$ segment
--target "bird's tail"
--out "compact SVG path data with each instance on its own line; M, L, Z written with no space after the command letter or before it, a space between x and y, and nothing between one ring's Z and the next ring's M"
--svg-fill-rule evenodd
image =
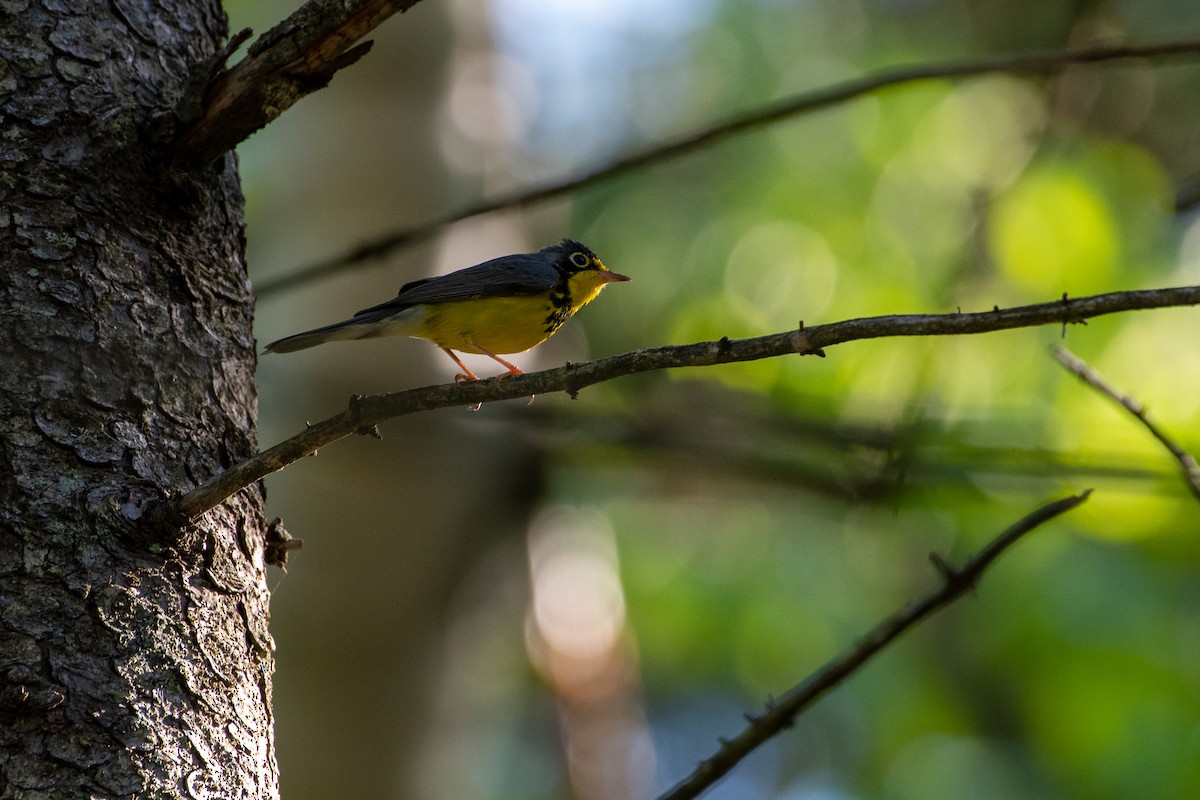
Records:
M267 344L264 349L263 353L286 353L306 349L330 341L359 339L378 335L378 325L368 323L356 318L292 335Z

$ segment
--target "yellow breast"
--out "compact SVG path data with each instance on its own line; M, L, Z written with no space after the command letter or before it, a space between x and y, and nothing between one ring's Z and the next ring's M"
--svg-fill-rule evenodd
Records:
M480 298L424 305L408 327L403 332L410 336L427 339L442 347L467 353L479 353L483 350L498 354L523 352L543 342L580 308L597 296L608 280L600 273L589 271L573 275L565 287L561 286L546 294Z
M424 307L419 324L408 335L429 340L440 346L453 350L478 353L484 350L499 354L522 352L543 342L554 331L543 324L552 307L547 295L486 298L431 304Z

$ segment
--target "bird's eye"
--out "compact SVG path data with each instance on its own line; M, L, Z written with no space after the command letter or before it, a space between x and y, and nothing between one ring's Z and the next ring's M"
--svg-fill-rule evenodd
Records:
M581 269L589 266L590 262L589 258L583 252L575 252L570 256L570 260L573 265Z

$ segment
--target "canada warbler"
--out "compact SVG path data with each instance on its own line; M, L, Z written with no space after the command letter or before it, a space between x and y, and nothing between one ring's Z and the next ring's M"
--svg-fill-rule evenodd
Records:
M522 352L542 343L579 309L595 298L607 283L630 279L609 270L591 249L574 240L567 239L533 253L507 255L441 276L413 281L402 286L397 296L388 302L357 312L351 319L284 338L266 345L265 352L287 353L331 341L402 335L429 340L441 348L462 370L455 380L478 380L453 351L486 355L506 367L509 374L520 375L522 370L498 355Z

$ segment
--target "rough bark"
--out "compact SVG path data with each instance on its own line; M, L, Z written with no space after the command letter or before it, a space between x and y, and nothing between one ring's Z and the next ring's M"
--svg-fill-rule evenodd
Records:
M0 797L274 797L278 786L271 732L272 643L268 635L261 492L244 492L193 526L150 527L141 512L153 501L177 492L254 453L256 408L251 298L244 264L242 202L232 155L198 171L167 170L163 146L176 124L171 111L226 35L226 19L214 0L126 0L83 4L10 0L0 5L0 285L4 323L0 328Z

